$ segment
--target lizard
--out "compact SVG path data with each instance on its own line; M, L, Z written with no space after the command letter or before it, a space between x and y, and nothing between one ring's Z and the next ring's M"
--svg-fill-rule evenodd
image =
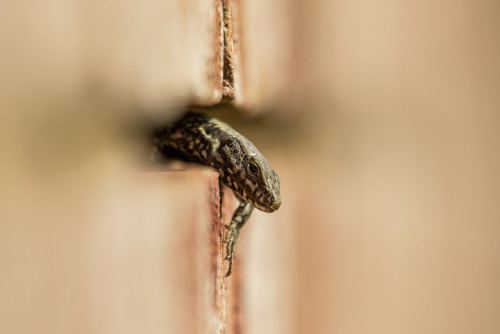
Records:
M240 202L232 217L231 222L224 226L227 230L223 240L226 245L226 255L224 259L230 262L225 277L230 276L233 270L236 242L242 228L248 220L254 208L270 213L278 210L281 204L279 177L256 147L242 135L223 122L204 114L189 111L179 120L170 125L155 130L153 138L153 150L166 157L170 156L210 166L219 173L219 181L231 189Z

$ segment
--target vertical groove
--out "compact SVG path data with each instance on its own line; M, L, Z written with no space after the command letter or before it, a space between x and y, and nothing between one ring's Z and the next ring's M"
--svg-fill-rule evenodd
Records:
M232 0L222 0L223 6L223 36L224 41L223 60L223 90L222 94L224 100L234 100L234 67L233 56L234 52L233 35L232 12Z

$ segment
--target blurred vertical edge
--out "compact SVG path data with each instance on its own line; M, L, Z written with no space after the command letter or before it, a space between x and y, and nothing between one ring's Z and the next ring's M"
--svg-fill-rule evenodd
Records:
M276 287L280 267L256 283L246 279L247 288L242 286L243 267L248 263L262 271L261 259L274 259L261 251L245 260L246 230L242 237L235 271L231 277L223 279L222 247L220 236L224 231L218 216L218 176L214 171L141 172L141 158L148 145L126 130L138 119L164 121L176 116L183 104L212 105L221 101L223 85L223 50L222 1L179 0L110 2L49 0L42 3L30 1L0 5L0 180L0 333L238 333L249 325L244 320L247 314L255 316L275 305L276 298L268 298L269 303L261 303L259 289L264 285ZM227 194L224 218L229 220L235 205L232 195ZM263 228L257 235L272 243ZM264 216L256 214L249 225L262 220ZM270 251L279 247L273 242Z
M50 102L64 98L71 100L82 96L86 98L98 96L114 103L120 102L120 107L128 105L158 112L174 105L193 103L203 105L214 104L220 101L222 92L222 1L177 0L161 1L124 1L120 2L48 0L43 3L28 1L3 5L0 14L0 45L2 56L0 60L2 103L10 102L10 108L29 105L26 100L35 101L38 113L44 111L41 101Z
M234 321L233 289L227 289L224 274L221 235L224 229L219 213L218 174L208 169L202 168L196 170L172 172L148 172L123 175L114 180L90 178L84 181L85 187L77 187L77 182L67 186L56 185L45 197L29 207L4 209L0 228L0 260L1 264L0 287L0 332L8 333L233 333L225 328Z
M212 105L222 100L223 58L222 1L181 0L107 1L29 1L0 3L0 333L195 333L203 331L257 333L500 333L500 205L500 130L500 3L488 0L444 1L232 0L234 104L249 113L270 113L252 123L243 121L241 133L255 129L252 139L281 176L283 207L270 216L256 211L243 231L237 249L236 270L229 279L221 281L220 244L213 248L215 197L215 172L140 173L139 160L148 145L126 131L146 119L163 121L176 116L183 104ZM225 220L236 203L226 195Z
M224 311L223 286L218 233L221 225L212 211L218 200L217 175L214 171L139 173L138 153L147 149L145 144L123 129L138 118L164 120L177 114L175 107L190 103L205 105L219 102L222 94L222 54L221 1L71 1L50 0L42 2L29 1L0 4L0 196L0 333L190 333L221 332L229 312Z

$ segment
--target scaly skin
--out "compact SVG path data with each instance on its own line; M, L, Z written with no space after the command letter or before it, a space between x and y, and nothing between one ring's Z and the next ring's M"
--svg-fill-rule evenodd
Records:
M221 181L234 192L240 203L233 216L230 224L226 225L228 231L225 236L226 250L226 255L225 259L229 261L229 265L226 277L232 274L236 242L241 229L249 218L254 207L265 212L272 212L278 209L281 205L279 177L264 157L252 143L225 123L203 114L188 112L182 119L167 127L162 128L155 132L154 141L154 147L162 154L200 163L213 167L219 173Z

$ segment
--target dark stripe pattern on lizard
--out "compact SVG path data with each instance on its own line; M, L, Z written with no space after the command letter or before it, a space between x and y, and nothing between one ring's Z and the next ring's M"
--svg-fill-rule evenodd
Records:
M230 224L226 225L227 231L224 240L226 244L226 255L225 259L229 261L229 265L226 277L232 273L234 261L236 242L241 229L249 218L254 207L265 212L272 212L278 209L281 205L279 177L264 157L251 142L225 123L204 114L188 112L183 118L169 126L158 129L154 136L154 149L167 157L171 156L211 166L219 173L221 182L231 189L241 203L233 215Z

